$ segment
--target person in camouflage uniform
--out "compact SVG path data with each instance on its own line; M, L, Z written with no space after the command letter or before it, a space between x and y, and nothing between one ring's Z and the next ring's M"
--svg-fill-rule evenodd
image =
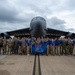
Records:
M3 54L6 54L7 50L6 52L7 48L7 40L5 36L4 35L3 44Z
M67 53L67 48L66 50L67 45L66 47L67 41L64 37L62 40L61 47L62 45L62 56L65 52L65 56Z
M1 37L0 40L0 53L1 55L1 51L3 46L3 37Z
M18 54L18 40L20 39L16 38L15 37L14 44L14 54Z
M12 43L13 45L12 40L10 37L7 43L8 45L8 55L9 53L12 54Z
M23 54L22 49L22 40L20 38L18 41L18 54L22 55Z
M26 45L25 38L22 38L22 50L23 54L27 54L26 49Z
M14 54L14 52L15 50L14 51L15 47L14 49L15 43L14 45L15 39L15 37L13 37L12 40L12 54Z
M36 44L40 44L41 40L39 36L36 41Z
M27 50L27 55L31 54L30 53L30 48L31 42L30 38L28 38L24 41L26 42Z
M68 37L68 47L67 47L69 51L69 55L70 53L72 56L73 52L73 42L70 37L69 39Z
M51 39L51 44L50 45L51 51L51 55L54 55L55 57L55 51L56 53L55 46L55 39Z

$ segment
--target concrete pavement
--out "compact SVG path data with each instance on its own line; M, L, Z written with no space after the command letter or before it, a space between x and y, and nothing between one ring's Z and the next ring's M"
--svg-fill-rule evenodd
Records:
M42 61L40 62L41 64L42 75L75 75L75 57L73 56L47 56L49 57L45 56L41 56L40 60Z
M33 71L34 59L34 55L26 56L28 55L0 55L0 75L32 75ZM43 57L41 54L40 58L40 62L41 70L42 75L75 75L75 56L49 56L51 55L47 56L43 55Z
M1 60L0 63L0 75L32 75L33 68L34 56L26 56L22 55L24 56L18 55L8 55L6 58Z

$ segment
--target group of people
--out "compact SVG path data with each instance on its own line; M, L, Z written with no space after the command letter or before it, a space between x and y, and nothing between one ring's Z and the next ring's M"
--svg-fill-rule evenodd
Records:
M46 55L54 55L52 56L57 55L75 55L75 38L72 39L68 37L69 38L47 38L49 37L45 38L39 38L41 37L35 38L36 37L29 38L21 37L23 38L17 37L6 39L5 35L4 37L0 37L0 54L4 54L2 55L7 54L24 54L25 55L33 53L31 51L31 50L32 45L36 44L34 45L39 44L45 44L46 46Z

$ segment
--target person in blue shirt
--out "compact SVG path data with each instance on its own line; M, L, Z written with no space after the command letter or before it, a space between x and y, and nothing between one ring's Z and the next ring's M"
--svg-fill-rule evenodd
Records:
M74 47L73 52L74 57L75 55L75 37L73 40Z
M34 54L34 50L36 43L36 38L34 37L32 37L31 42L31 47L30 45L31 49L31 54L33 52Z
M59 55L58 54L58 40L59 39L55 38L55 54Z
M25 41L27 46L30 46L31 42L31 41L28 37Z
M46 42L44 38L42 38L40 44L45 45L46 45Z
M30 39L31 46L36 44L36 38L32 37L31 41Z
M30 53L30 48L31 42L30 38L26 38L25 43L26 41L27 51L27 55L31 54Z
M21 54L22 54L22 42L20 38L18 41L18 53Z
M73 44L75 45L75 37L73 40Z
M49 52L51 55L51 46L50 46L52 42L52 41L51 37L48 42L49 46Z
M51 55L55 55L55 40L53 39L51 39L50 50L51 48Z
M59 38L57 42L57 45L58 55L62 54L61 53L61 48L62 40Z
M50 50L49 47L49 38L45 38L44 41L44 43L47 49L46 52L47 57L48 56L50 51L48 50Z

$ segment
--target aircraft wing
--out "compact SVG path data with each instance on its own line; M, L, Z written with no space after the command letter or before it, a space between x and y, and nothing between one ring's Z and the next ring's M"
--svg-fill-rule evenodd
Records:
M3 33L1 33L1 36L10 36L8 35L13 36L30 36L30 28L25 28L23 29L22 29L11 31Z
M56 36L60 37L58 36L64 36L68 35L69 32L58 30L50 28L47 28L47 36L53 36L51 37Z
M22 37L20 36L30 37L30 28L23 28L25 29L21 29L7 32L3 33L0 34L0 36L7 36L5 37L15 36L20 37L18 36ZM47 28L46 32L47 30L47 32L46 36L51 37L55 37L66 36L70 36L75 37L75 33L72 33L64 31L54 29L50 28Z
M25 34L29 33L28 34L30 33L29 28L25 28L23 29L16 30L8 32L6 32L10 35L16 35Z

